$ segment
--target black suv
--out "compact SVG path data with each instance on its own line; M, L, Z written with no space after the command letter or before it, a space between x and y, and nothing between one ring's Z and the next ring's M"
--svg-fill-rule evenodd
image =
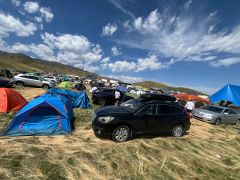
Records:
M11 88L13 85L12 81L8 80L4 78L0 77L0 87L4 87Z
M115 93L116 89L106 88L99 88L93 92L92 95L92 100L94 104L99 104L101 106L110 105L114 105L116 100L115 99ZM132 97L125 95L122 94L121 97L121 102L125 102L131 99L133 99Z
M161 94L144 94L140 98L127 101L119 106L112 106L100 108L94 111L92 120L92 124L93 130L96 136L105 137L111 137L115 141L120 142L127 141L131 137L137 134L148 133L157 133L164 132L171 133L175 137L180 137L184 135L184 133L190 129L190 118L189 114L185 111L184 107L175 102L176 98L175 97Z

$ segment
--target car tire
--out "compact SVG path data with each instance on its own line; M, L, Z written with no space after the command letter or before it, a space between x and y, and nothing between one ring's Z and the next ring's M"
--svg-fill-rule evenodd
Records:
M45 84L43 84L42 87L44 89L49 89L49 85Z
M221 123L221 119L219 118L217 118L215 122L215 126L216 124L217 126Z
M24 83L20 81L18 81L15 83L16 87L23 87L24 85Z
M183 125L179 124L175 126L174 127L172 130L172 136L175 137L182 137L183 136L185 131Z
M238 119L235 124L236 125L240 125L240 119Z
M128 140L130 136L131 132L129 127L127 126L120 126L116 128L112 134L112 137L113 141L118 142L124 142Z
M98 104L101 106L105 106L106 104L106 100L102 98L101 97L98 101Z

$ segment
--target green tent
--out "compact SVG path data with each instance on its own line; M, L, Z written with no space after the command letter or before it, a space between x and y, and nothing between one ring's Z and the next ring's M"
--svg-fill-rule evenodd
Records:
M62 88L73 88L73 84L69 82L63 81L65 82L61 82L57 87Z

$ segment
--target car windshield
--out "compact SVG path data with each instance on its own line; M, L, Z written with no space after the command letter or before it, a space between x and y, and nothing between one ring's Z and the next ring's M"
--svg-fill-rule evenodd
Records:
M207 109L206 110L218 113L220 113L224 110L223 109L218 107L213 106L209 106L205 108Z
M134 99L130 100L121 104L120 106L125 109L131 112L134 112L135 111L145 104L145 102L143 100L139 99Z

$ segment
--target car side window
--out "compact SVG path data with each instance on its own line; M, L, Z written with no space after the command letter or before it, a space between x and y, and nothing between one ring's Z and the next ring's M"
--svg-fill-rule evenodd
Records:
M154 105L149 105L145 107L141 110L140 109L140 114L143 115L156 115L157 113L157 105L152 104Z
M231 109L229 110L229 114L237 114L236 111L235 111Z
M230 110L226 109L222 112L228 114L229 114L229 111Z
M167 114L171 114L171 106L167 105L158 105L157 112L158 115Z
M179 114L183 113L183 111L180 107L174 106L170 106L171 108L171 113L175 114Z

